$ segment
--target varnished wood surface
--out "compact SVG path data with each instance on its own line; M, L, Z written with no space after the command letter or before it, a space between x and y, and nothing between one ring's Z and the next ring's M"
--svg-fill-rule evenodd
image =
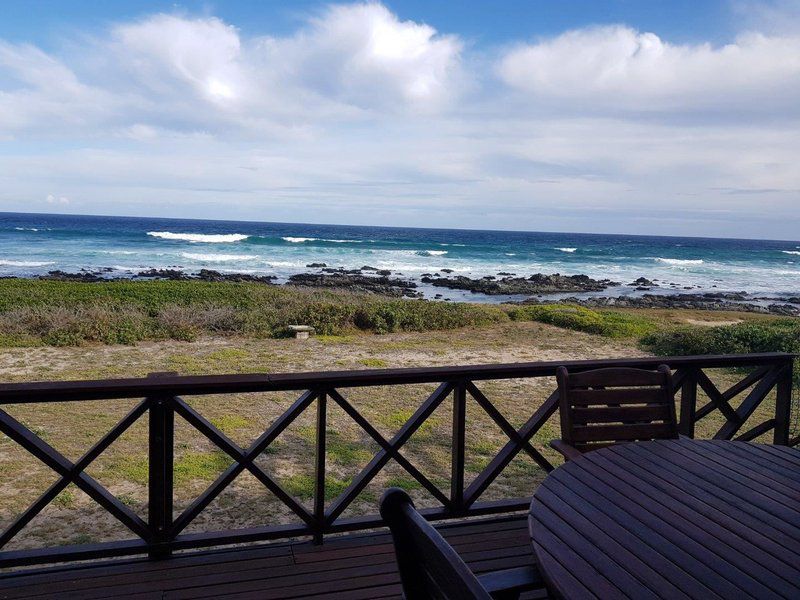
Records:
M539 567L552 589L567 598L698 598L800 598L800 451L786 447L727 441L699 441L682 439L623 444L591 452L562 466L550 474L535 493L528 522Z
M158 561L139 560L110 562L79 567L59 567L22 574L0 576L0 599L88 599L113 598L131 600L208 598L245 599L331 598L346 599L400 598L401 591L392 542L388 532L344 536L326 541L321 547L307 542L285 543L173 557ZM439 529L476 574L533 564L533 557L524 516L449 524ZM540 598L541 594L528 594L522 598Z

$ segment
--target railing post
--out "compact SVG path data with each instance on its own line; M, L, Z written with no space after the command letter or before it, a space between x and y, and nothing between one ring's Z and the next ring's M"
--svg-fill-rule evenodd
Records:
M454 387L453 396L452 441L451 472L451 489L450 498L453 510L457 512L464 510L465 438L466 412L466 382L460 379Z
M315 477L314 504L314 513L316 529L312 538L315 544L322 544L325 524L325 490L326 468L326 438L327 416L326 412L327 398L327 393L323 391L317 397L316 436Z
M776 385L775 416L774 438L773 443L777 445L789 445L789 434L791 415L791 405L793 378L793 359L790 358L787 363L781 376Z
M698 383L695 369L689 368L681 385L681 397L679 423L679 432L683 435L689 438L694 438L695 434L695 417L697 398L697 391Z
M171 531L173 521L174 445L174 409L171 396L154 396L149 399L149 485L148 522L153 536L151 542L154 546L149 553L150 558L167 558L172 551L164 545L171 540ZM152 373L147 377L159 377L173 375L173 373Z

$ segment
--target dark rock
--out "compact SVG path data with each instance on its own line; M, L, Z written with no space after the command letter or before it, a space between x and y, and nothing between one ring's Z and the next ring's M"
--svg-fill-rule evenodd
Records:
M449 274L454 272L454 269L444 268L439 270L441 272Z
M71 273L59 270L48 271L48 274L39 278L42 279L64 281L97 282L106 280L95 273L87 272Z
M515 273L506 272L502 272L502 271L497 273L498 276L515 276Z
M763 305L742 301L747 295L743 292L713 292L700 294L645 294L635 297L602 297L582 298L572 297L560 300L561 303L575 304L589 308L617 307L622 308L652 308L685 309L717 311L736 311L787 316L800 316L800 308L791 304L776 304ZM522 304L538 304L544 302L553 302L530 298Z
M429 277L423 277L422 282L436 286L454 289L468 290L474 293L481 293L489 295L530 295L540 293L573 292L601 291L609 287L620 284L607 280L594 280L585 275L564 276L559 274L547 275L539 273L528 278L516 277L507 277L500 280L483 279L474 279L463 276L433 278Z
M658 285L653 282L657 280L652 281L644 277L639 277L633 282L628 286L638 287L636 286L642 286L653 287Z
M421 293L415 290L416 284L410 281L382 276L369 276L342 270L327 274L313 274L307 273L292 275L286 285L291 285L309 287L345 289L349 291L370 293L393 297L410 297L415 298L422 297Z
M378 271L380 270L376 267L374 267L367 265L363 265L360 270L363 271Z
M327 263L311 263L306 265L307 268L323 268L327 267Z
M379 270L378 269L377 274L384 277L390 276L392 272L389 270Z
M197 276L199 280L214 282L251 282L267 284L272 284L276 277L274 276L262 276L250 274L224 274L217 271L205 269L201 269Z
M189 276L181 270L171 269L158 269L152 268L148 270L142 271L136 274L136 277L147 278L154 278L172 280L184 280L189 279Z

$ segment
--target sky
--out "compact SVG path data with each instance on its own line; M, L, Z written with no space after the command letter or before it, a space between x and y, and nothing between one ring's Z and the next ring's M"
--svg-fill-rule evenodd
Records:
M0 8L0 211L42 212L403 226L799 239L800 231L800 0L615 0L403 1L340 3L239 1L205 2L5 0Z

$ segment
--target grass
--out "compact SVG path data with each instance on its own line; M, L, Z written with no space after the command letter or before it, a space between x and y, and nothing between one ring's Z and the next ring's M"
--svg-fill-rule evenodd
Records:
M86 343L131 344L144 340L170 339L192 341L203 335L247 335L255 337L286 337L288 325L300 323L313 326L329 342L351 330L381 333L450 329L491 324L508 320L507 312L495 306L396 299L339 291L309 290L252 283L227 283L192 281L118 281L90 283L20 279L0 280L0 343L8 347L28 345L74 346Z
M553 325L560 327L613 338L633 338L642 336L656 331L659 327L658 323L652 319L636 313L607 310L594 310L578 306L558 304L550 305L534 305L511 309L508 314L512 320L520 320L536 321Z

